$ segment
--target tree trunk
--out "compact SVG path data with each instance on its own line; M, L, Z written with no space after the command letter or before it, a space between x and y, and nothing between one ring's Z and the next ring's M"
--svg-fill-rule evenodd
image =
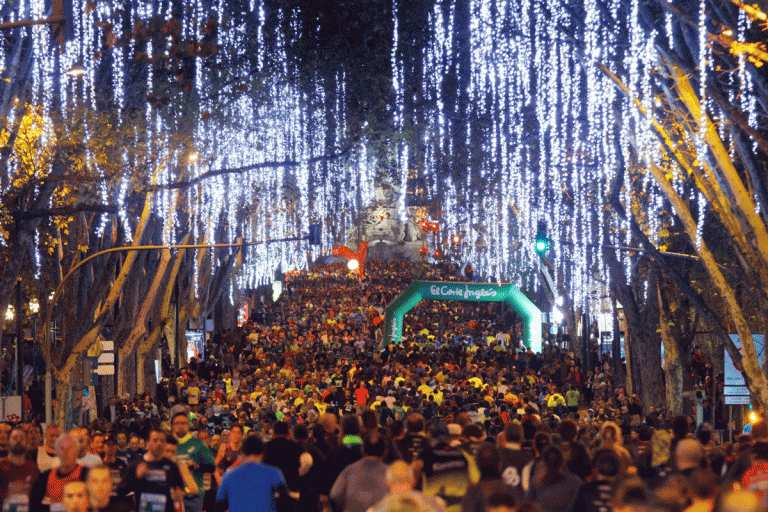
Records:
M663 377L660 350L661 340L657 330L659 315L654 300L649 300L641 308L632 288L626 284L623 267L617 259L612 251L606 251L606 262L611 273L611 287L615 298L623 305L626 324L625 338L626 344L628 379L634 383L631 392L639 394L646 411L649 406L661 406L665 400ZM645 277L649 280L649 296L659 283L652 273Z
M658 334L640 326L636 326L631 330L638 333L632 336L631 348L634 367L636 371L634 376L639 388L632 391L639 394L646 410L650 406L661 407L665 402L665 396L660 353L660 345L661 341Z
M138 348L136 352L136 384L137 390L143 390L146 386L146 381L145 379L147 372L145 364L149 353L161 336L165 324L157 324ZM153 371L149 373L154 373L154 368Z
M72 375L72 370L81 356L96 339L102 327L102 323L107 313L112 309L120 294L129 274L137 255L137 251L128 251L119 274L115 279L110 289L106 300L99 309L100 313L94 321L93 325L72 349L61 368L57 371L57 381L59 390L68 390L68 383ZM139 246L146 226L150 217L152 199L148 194L145 198L144 207L134 235L133 246ZM60 422L65 417L66 411L65 407L70 400L70 396L63 397L59 396L57 402L57 412L56 417ZM66 395L70 393L65 391Z
M738 364L739 358L748 388L754 401L764 411L768 406L768 383L757 358L751 328L734 289L724 276L705 240L699 240L698 227L687 202L678 193L666 176L666 172L650 160L646 166L678 216L690 241L696 245L698 253L716 290L721 296L741 343L741 356L731 341L725 341L726 348ZM748 227L753 229L758 247L752 257L764 265L768 243L765 226L754 211L754 201L747 196L743 205L739 202L729 202L718 181L708 184L717 194L718 199L713 206L719 203L726 204L727 208L715 209L724 225L734 224L729 219L729 209L739 210ZM644 116L648 117L655 132L672 158L690 175L696 174L686 157L673 141L672 137L656 119L649 115L642 103L636 98L632 97L624 84L604 66L604 71L630 99ZM692 114L696 115L698 101L687 80L676 66L669 66L677 84L683 92L685 102ZM716 131L708 121L705 140L719 162L727 157L723 152ZM744 236L738 226L728 229L741 248L748 246L740 239ZM733 164L726 165L724 171L730 180L741 181L732 168ZM735 196L739 198L744 196L743 186L735 183L729 183ZM760 268L752 269L744 268L745 272L760 272ZM764 290L766 284L761 283Z
M670 320L668 312L668 306L665 302L662 293L661 286L659 286L657 292L659 308L659 322L662 340L664 348L664 369L666 380L666 402L668 407L674 416L682 415L683 372L677 343L670 328Z
M145 377L147 373L153 373L145 370L145 359L150 350L154 347L159 340L169 322L171 312L170 307L170 303L175 285L187 249L179 249L175 256L161 302L159 306L159 318L149 335L140 343L137 349L137 363L136 367L137 389L143 390L146 384ZM188 245L191 234L188 233L182 241L180 245Z
M119 349L119 360L121 367L119 382L120 393L124 392L125 382L122 369L123 363L134 350L141 337L146 334L146 327L147 317L154 303L162 281L165 277L167 265L170 260L170 250L164 248L152 283L142 302L140 310L137 316L134 320L134 326L126 340Z
M634 393L632 384L633 372L633 368L631 362L631 355L630 346L632 342L630 333L626 317L626 312L622 316L621 321L617 323L619 324L618 330L624 333L625 357L624 365L625 369L624 378L623 382L626 382L627 393L630 394ZM613 300L620 304L619 299L613 294Z

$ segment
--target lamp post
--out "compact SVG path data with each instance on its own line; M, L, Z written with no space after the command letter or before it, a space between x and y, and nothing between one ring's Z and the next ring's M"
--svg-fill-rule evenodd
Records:
M23 370L22 351L23 331L22 320L23 322L21 295L21 282L19 279L16 284L16 303L15 307L16 325L16 345L15 349L16 365L16 393L22 398L21 417L22 423L24 419L23 397L24 393L23 382Z
M38 300L34 297L29 303L29 309L32 314L32 323L31 327L32 331L32 340L37 340L37 316L39 312L40 305ZM33 359L32 364L34 375L34 380L37 381L37 375L36 371L37 365L37 350L33 345Z

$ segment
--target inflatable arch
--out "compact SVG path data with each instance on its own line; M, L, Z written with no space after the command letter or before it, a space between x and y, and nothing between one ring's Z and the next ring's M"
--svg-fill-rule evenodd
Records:
M404 315L422 300L455 300L473 302L499 302L504 301L522 317L524 326L524 342L527 348L536 353L541 352L542 338L541 310L517 288L511 284L503 284L443 282L414 281L410 287L387 306L385 314L384 340L386 344L400 343L402 337L403 321Z

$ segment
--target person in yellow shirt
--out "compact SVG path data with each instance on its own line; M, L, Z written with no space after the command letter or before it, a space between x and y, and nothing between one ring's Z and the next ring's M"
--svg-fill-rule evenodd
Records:
M231 393L233 388L232 381L231 377L229 372L225 372L224 377L222 380L225 383L226 387L225 392L227 396Z
M427 384L427 380L428 379L424 378L422 380L422 384L417 388L417 392L421 395L425 395L428 397L433 392L432 387Z
M546 401L547 407L552 408L556 407L560 405L565 406L566 404L564 397L560 393L552 392L548 397Z
M199 404L200 392L197 380L186 389L187 402L192 411L196 411Z

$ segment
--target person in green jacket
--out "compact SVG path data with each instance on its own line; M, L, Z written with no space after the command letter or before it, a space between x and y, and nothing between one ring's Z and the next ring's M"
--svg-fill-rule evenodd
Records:
M179 464L184 463L188 465L198 486L198 492L185 496L184 503L185 510L189 512L202 512L203 504L203 495L210 486L210 478L215 469L215 462L212 452L202 441L191 434L189 418L187 412L178 412L172 416L171 425L172 434L178 440L177 459Z

